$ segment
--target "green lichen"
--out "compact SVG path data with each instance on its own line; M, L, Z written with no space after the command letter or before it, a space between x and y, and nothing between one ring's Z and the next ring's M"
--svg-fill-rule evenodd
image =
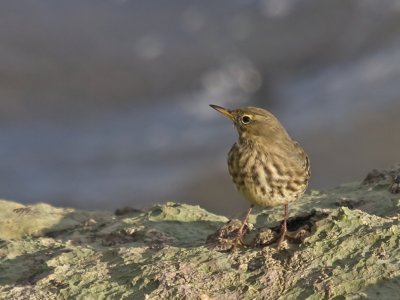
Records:
M400 219L399 194L392 194L387 185L379 181L368 185L348 184L326 192L311 192L290 207L291 221L307 231L300 244L289 244L287 248L279 251L273 246L261 247L241 247L233 253L220 251L214 245L205 243L206 239L229 220L225 217L215 215L196 206L172 203L157 205L145 212L132 211L129 215L115 216L109 212L92 212L52 207L45 204L27 206L6 200L0 200L0 299L397 299L400 288ZM248 234L248 239L254 238L259 229L277 226L282 216L281 208L259 211L250 218L257 229Z

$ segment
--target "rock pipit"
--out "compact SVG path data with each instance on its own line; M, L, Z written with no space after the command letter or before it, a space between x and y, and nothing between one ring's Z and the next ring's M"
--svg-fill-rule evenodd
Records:
M254 205L265 207L284 206L284 219L282 223L280 233L276 240L279 248L287 233L288 204L296 200L303 194L307 187L310 174L310 165L308 157L301 146L292 139L276 117L264 109L253 107L247 107L231 110L215 105L210 106L233 121L239 135L238 141L233 145L228 154L228 167L230 175L238 191L252 204L248 210L236 237L233 242L233 250L242 239L248 218Z

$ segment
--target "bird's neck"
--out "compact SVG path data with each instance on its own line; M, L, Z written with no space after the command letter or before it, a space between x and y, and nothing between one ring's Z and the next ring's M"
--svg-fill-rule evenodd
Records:
M247 132L240 132L239 135L238 144L243 145L250 145L254 143L254 139L250 138L250 137Z
M241 145L245 146L249 146L251 147L259 144L260 145L286 145L289 141L289 144L291 140L290 138L287 134L278 136L272 135L274 134L269 135L259 136L252 136L246 132L244 131L239 133L238 144Z

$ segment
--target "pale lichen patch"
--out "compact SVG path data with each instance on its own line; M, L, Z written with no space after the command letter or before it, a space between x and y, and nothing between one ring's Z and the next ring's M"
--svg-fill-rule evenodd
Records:
M363 185L355 183L344 185L329 191L311 192L290 206L289 230L294 235L298 235L298 243L289 243L287 249L279 250L272 246L261 246L269 239L268 235L274 236L282 218L282 208L261 211L249 220L255 225L245 238L246 246L241 246L234 252L224 252L205 244L206 237L212 235L214 243L224 236L231 237L240 223L208 212L197 206L171 203L156 206L145 212L136 211L116 216L110 212L90 212L56 208L46 205L32 205L28 208L15 202L0 201L0 299L23 299L28 296L33 299L234 299L341 299L397 299L400 286L400 219L398 202L399 196L389 191L389 182L379 181ZM259 243L251 243L258 235Z

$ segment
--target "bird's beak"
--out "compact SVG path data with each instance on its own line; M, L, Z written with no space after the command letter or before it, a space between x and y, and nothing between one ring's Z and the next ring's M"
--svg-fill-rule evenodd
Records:
M233 117L232 111L229 110L220 106L215 105L211 104L210 107L211 107L219 112L233 121L234 119L234 115Z

